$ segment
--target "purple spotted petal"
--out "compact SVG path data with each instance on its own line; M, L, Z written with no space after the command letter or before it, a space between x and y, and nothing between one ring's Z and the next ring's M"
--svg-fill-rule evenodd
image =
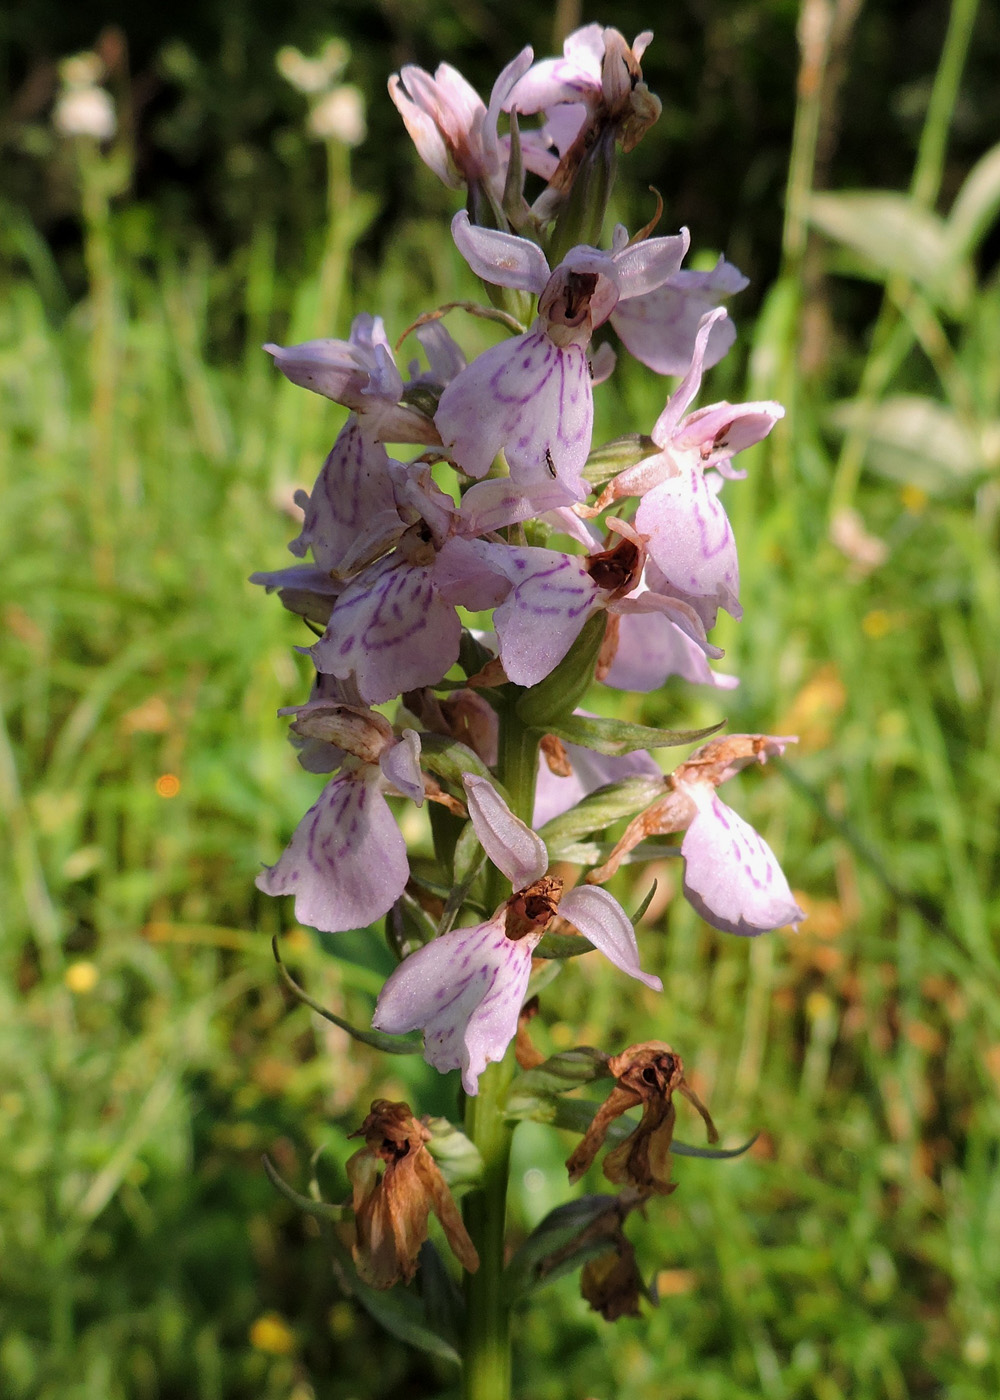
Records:
M488 1063L501 1060L516 1032L518 1017L530 975L532 954L540 935L530 935L515 942L505 936L505 906L491 921L440 936L407 957L386 982L378 998L372 1023L374 1028L395 1035L421 1028L425 1034L425 1059L441 1072L461 1068L463 1088L472 1096L478 1092L478 1078Z
M384 448L373 440L356 415L351 415L327 458L305 506L305 517L300 535L288 545L291 552L302 558L310 549L318 565L345 577L390 545L405 528L395 507L389 461Z
M257 876L256 886L269 895L294 894L296 921L319 930L333 932L364 927L386 913L402 892L409 874L405 843L380 788L381 780L378 768L370 767L340 775L327 784L316 803L304 816L279 862Z
M684 785L699 807L680 848L685 861L684 894L700 915L715 928L738 935L752 936L787 925L795 925L806 916L795 900L772 850L753 828L717 797L710 787Z
M491 861L509 879L514 890L520 890L541 878L549 867L546 846L540 837L511 812L495 787L486 779L466 773L463 778L471 820L479 840Z
M441 601L433 585L431 566L412 566L390 555L358 575L338 599L323 637L309 650L318 670L343 678L355 672L360 695L367 704L384 703L404 691L438 683L458 657L462 626L453 606Z
M617 900L604 888L594 885L582 885L572 889L563 896L559 906L559 914L566 919L619 969L657 992L662 990L661 979L640 969L638 947L632 922Z
M494 626L499 639L501 661L509 679L520 685L531 686L544 679L567 653L599 600L601 592L578 557L540 548L506 548L501 557L505 572L514 585L509 595L494 613Z
M654 614L621 616L617 650L613 661L602 681L608 686L625 691L647 692L659 688L670 676L679 676L692 683L730 689L740 684L737 677L713 671L707 663L704 651L666 616Z
M580 346L557 347L540 325L530 332L498 344L477 357L443 392L435 421L444 445L468 476L484 477L500 449L505 451L512 479L521 484L542 483L557 476L578 499L582 498L581 474L590 450L593 421L592 389L585 352Z
M635 524L638 531L647 536L650 557L671 586L684 595L708 599L738 619L743 612L739 604L739 570L735 540L724 508L699 469L693 469L662 482L643 497L636 512Z

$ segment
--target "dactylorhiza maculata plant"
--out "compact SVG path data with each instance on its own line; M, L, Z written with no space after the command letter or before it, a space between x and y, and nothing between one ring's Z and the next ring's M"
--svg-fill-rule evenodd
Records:
M289 548L303 563L255 577L314 628L312 696L287 712L301 765L328 779L280 857L256 882L268 895L293 897L296 921L331 934L384 923L398 965L378 995L371 1028L345 1027L359 1039L460 1074L465 1134L443 1120L416 1119L409 1105L377 1100L358 1131L366 1143L347 1166L354 1195L334 1236L345 1269L350 1246L358 1297L415 1277L434 1210L465 1273L464 1312L446 1337L414 1294L401 1316L408 1340L462 1354L465 1394L478 1400L510 1394L509 1315L520 1294L579 1264L584 1294L606 1318L636 1312L644 1290L623 1225L630 1211L667 1190L674 1153L728 1154L673 1143L673 1091L687 1095L716 1132L665 1042L571 1051L540 1063L526 1025L559 959L597 948L593 975L633 979L657 995L662 982L644 969L633 919L603 884L623 861L664 855L652 836L682 832L683 894L721 932L754 937L803 918L769 845L717 793L742 767L781 753L788 739L754 735L712 737L666 775L648 752L707 738L590 717L579 708L590 685L651 692L672 676L724 690L738 682L708 664L723 654L708 640L720 608L740 619L738 556L721 495L740 451L764 438L784 412L776 402L696 404L704 371L726 354L735 332L719 300L745 284L722 258L709 273L684 270L690 236L613 228L608 247L599 246L619 150L630 151L660 113L639 69L649 33L628 44L617 30L592 24L568 37L562 57L537 63L526 48L503 70L485 104L454 69L405 67L388 88L424 163L467 199L450 224L456 248L481 280L492 306L472 308L508 334L469 362L433 308L412 328L426 359L401 372L380 316L358 314L348 339L266 347L289 380L345 406L350 414L308 495L300 493L303 527ZM568 1165L575 1181L611 1136L604 1172L619 1193L578 1198L551 1214L509 1259L503 1227L512 1128L527 1116L584 1134ZM654 373L679 378L656 421L594 449L593 392L615 370L616 342ZM431 803L436 870L412 869L393 803ZM602 1109L565 1095L602 1076L616 1084ZM622 817L630 822L617 845L600 839ZM464 1186L464 1224L448 1188ZM629 1107L642 1107L640 1123L617 1121ZM568 865L583 877L566 889Z

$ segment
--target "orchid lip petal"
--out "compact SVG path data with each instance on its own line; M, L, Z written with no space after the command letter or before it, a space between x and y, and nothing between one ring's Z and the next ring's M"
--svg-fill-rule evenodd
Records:
M559 906L559 914L565 918L618 968L657 992L663 990L660 977L642 971L639 964L638 947L632 922L617 900L604 888L594 885L581 885L570 890L563 896Z
M325 786L316 803L306 813L278 862L257 876L257 887L269 895L294 894L296 918L301 923L330 933L364 927L386 913L402 892L409 874L405 843L380 787L382 778L377 767L369 766L337 776Z
M495 787L486 779L466 773L463 778L471 819L478 838L489 858L509 879L514 890L520 890L540 879L548 868L548 854L543 840L522 821L512 813Z
M704 920L720 930L742 936L753 936L788 925L797 925L805 916L794 898L773 851L753 827L719 799L711 787L693 783L684 786L699 808L682 842L681 851L685 861L684 894Z
M441 1072L461 1068L463 1087L469 1095L477 1094L478 1078L488 1063L501 1059L514 1035L531 968L531 955L541 935L530 935L514 942L505 935L505 907L487 922L441 935L407 957L390 976L378 997L372 1027L392 1034L422 1028L425 1036L425 1059Z

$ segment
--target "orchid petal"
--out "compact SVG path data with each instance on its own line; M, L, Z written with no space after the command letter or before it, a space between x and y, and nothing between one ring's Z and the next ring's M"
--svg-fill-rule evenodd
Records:
M562 897L559 907L559 914L566 919L619 969L656 991L663 991L660 977L643 972L640 967L638 947L632 922L617 900L607 890L595 885L582 885L571 889Z
M295 919L303 924L329 933L364 927L385 914L403 891L409 873L405 843L381 790L379 769L369 766L357 772L342 774L328 783L300 823L280 860L257 877L256 886L269 895L295 895Z
M420 766L421 745L419 736L413 729L407 728L402 731L401 739L386 750L380 758L379 765L383 776L399 794L412 800L419 808L422 804L425 794L423 778Z
M460 253L476 275L492 284L540 293L549 279L550 271L544 254L538 245L518 236L493 229L472 225L467 211L461 209L452 220L452 235Z
M451 188L461 188L462 180L455 170L436 120L410 97L400 79L400 75L393 74L388 81L388 90L421 159L445 185Z
M517 1030L518 1017L530 976L532 952L538 941L537 935L514 941L505 936L505 908L488 922L440 936L408 956L384 984L372 1020L373 1028L396 1035L421 1028L425 1035L425 1059L441 1072L461 1068L463 1088L469 1096L477 1093L479 1076L488 1063L502 1059Z
M682 842L681 851L685 861L684 894L706 922L723 931L748 937L801 921L806 916L796 902L772 850L759 834L730 808L720 801L712 789L693 784L684 786L697 803L698 811Z
M733 265L720 258L715 268L704 273L681 269L654 291L642 298L620 303L612 319L612 325L631 354L658 373L683 376L691 364L700 318L718 304L720 298L738 291L748 285L747 280ZM710 368L724 357L735 339L735 328L729 319L712 325L703 360L703 369Z
M499 558L502 567L515 586L494 614L494 626L499 637L501 662L509 679L520 685L531 686L545 678L566 655L597 603L601 592L579 557L540 548L507 548Z
M678 426L671 439L671 448L677 452L696 449L705 468L714 467L729 478L746 475L734 471L728 464L739 452L763 440L784 415L784 408L773 400L732 405L726 402L711 405L688 414Z
M353 580L334 606L326 632L310 651L318 670L343 678L355 671L360 694L368 704L384 703L404 691L438 683L458 657L462 626L453 607L442 601L434 590L431 566L410 566L393 555L371 566Z
M522 484L544 482L555 474L578 499L584 494L580 476L590 451L593 422L593 399L586 355L577 344L559 349L539 325L534 330L496 345L479 356L443 391L435 421L446 449L465 473L476 478L486 475L497 453L504 448L512 479Z
M301 558L309 548L319 566L345 577L385 550L402 532L405 527L394 505L389 460L384 448L372 438L356 415L352 415L341 431L322 468L305 506L305 517L300 535L289 544L290 551Z
M492 863L506 875L515 891L526 887L542 877L548 868L547 850L541 837L511 812L495 787L486 779L466 773L463 779L471 819L478 838Z
M739 569L734 537L723 505L707 484L700 469L671 478L650 490L640 502L635 519L637 529L647 537L650 556L669 584L684 595L709 599L738 619L742 613L739 603Z
M602 678L604 685L624 691L648 692L660 688L670 676L679 676L691 683L730 689L739 685L738 677L711 670L701 647L665 615L645 614L620 617L617 650L608 671Z
M700 319L690 366L685 375L655 423L651 433L654 442L661 447L667 446L678 424L689 406L698 394L701 384L708 341L713 328L727 319L727 313L724 308L718 307Z
M640 297L646 298L677 272L690 244L690 232L684 227L678 235L648 239L629 245L622 251L614 255L615 273L619 281L621 301L625 301Z

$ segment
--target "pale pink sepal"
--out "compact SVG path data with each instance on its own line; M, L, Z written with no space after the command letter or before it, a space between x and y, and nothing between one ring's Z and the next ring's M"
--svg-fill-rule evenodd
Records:
M269 895L294 894L296 921L329 933L364 927L385 914L401 894L409 874L405 843L381 790L382 777L378 768L370 766L334 777L302 819L280 861L257 876L256 886Z
M407 728L402 731L400 740L386 749L378 762L383 776L397 793L412 800L418 807L422 805L425 793L420 761L421 748L419 735L412 729Z
M466 773L463 779L471 819L479 841L491 861L511 882L512 888L517 891L540 879L548 869L548 857L545 845L540 837L512 813L495 787L486 779Z
M685 861L684 894L700 915L715 928L742 936L753 936L788 925L796 925L806 916L794 899L786 879L770 847L754 829L704 785L692 784L684 786L699 808L682 842L681 851Z
M621 617L617 649L611 665L603 679L604 684L623 691L648 692L659 688L670 676L678 676L692 683L730 689L739 685L738 677L715 671L708 665L703 649L664 615L645 614Z
M498 230L472 225L467 211L461 209L453 218L451 228L453 239L463 257L477 276L492 284L540 293L549 279L550 270L544 254L539 246L527 239Z
M517 1022L531 970L531 957L541 935L530 935L515 942L505 935L506 905L488 922L442 935L410 955L389 977L378 998L372 1022L373 1028L395 1035L422 1028L425 1038L425 1059L441 1072L460 1068L465 1093L476 1095L479 1077L488 1063L502 1059L517 1030Z
M580 885L570 890L562 897L558 913L567 920L620 970L656 991L663 990L660 977L643 972L640 967L638 947L632 922L618 901L604 888L594 885Z
M747 279L731 264L720 258L715 268L708 272L676 271L659 287L640 300L633 300L617 308L612 323L621 340L635 357L658 373L668 375L683 375L691 364L699 322L703 315L718 304L720 298L738 291L747 285ZM720 362L735 340L735 328L731 321L720 319L710 330L703 358L703 369Z

